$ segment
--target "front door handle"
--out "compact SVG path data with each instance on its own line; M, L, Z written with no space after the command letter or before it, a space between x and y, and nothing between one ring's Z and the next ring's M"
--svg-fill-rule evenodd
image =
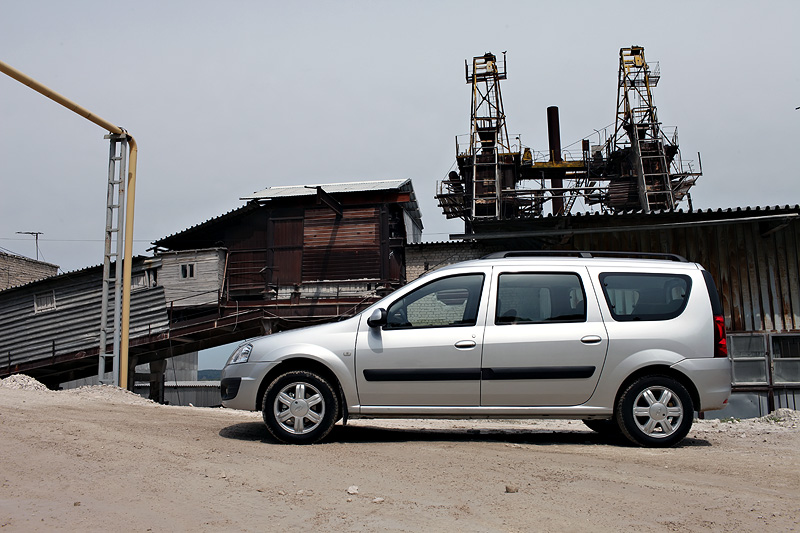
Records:
M462 340L464 341L459 341L455 343L455 347L457 348L464 349L472 348L476 346L476 342L471 340Z
M600 343L603 339L599 336L595 335L588 335L581 338L581 342L585 344L596 344Z

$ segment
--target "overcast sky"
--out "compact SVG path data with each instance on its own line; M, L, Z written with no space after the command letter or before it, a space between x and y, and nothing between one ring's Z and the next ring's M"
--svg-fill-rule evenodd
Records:
M140 149L135 223L136 253L143 253L151 242L243 205L237 198L268 186L411 177L422 208L426 241L444 240L463 229L460 221L446 221L434 202L435 186L454 163L454 136L469 132L470 90L464 79L464 60L488 52L508 51L508 79L502 85L509 132L536 150L547 150L546 107L560 107L562 146L589 137L614 120L619 48L644 45L649 63L660 62L662 77L654 97L664 126L678 126L684 159L694 159L701 151L704 175L692 192L695 208L799 204L797 151L800 139L800 95L797 24L800 19L800 1L751 2L615 2L255 2L227 1L45 2L0 0L0 59L128 131L136 138ZM16 231L40 231L41 257L67 271L102 263L108 146L103 130L6 76L0 74L0 248L35 257L33 239Z

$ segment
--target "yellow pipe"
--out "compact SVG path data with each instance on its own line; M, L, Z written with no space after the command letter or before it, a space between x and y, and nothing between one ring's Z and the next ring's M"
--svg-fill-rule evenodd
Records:
M120 362L120 373L119 382L121 387L128 388L128 359L130 304L132 269L134 205L135 199L136 165L138 151L136 141L123 129L94 114L32 78L5 63L0 60L0 72L5 74L61 105L114 134L126 135L129 146L129 165L126 198L126 223L124 235L123 290L121 317Z
M128 374L130 310L133 252L133 232L136 173L138 149L135 139L128 134L129 153L127 189L126 194L126 206L124 242L123 286L120 351L119 382L121 387L132 390L132 382L130 388L128 382Z

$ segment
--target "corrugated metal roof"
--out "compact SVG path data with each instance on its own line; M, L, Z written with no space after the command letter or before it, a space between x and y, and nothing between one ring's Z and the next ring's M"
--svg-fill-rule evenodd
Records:
M257 200L273 200L281 198L286 198L315 195L317 186L321 186L326 193L333 194L380 191L398 191L410 193L411 200L402 204L404 209L420 228L422 228L422 217L413 188L411 179L396 179L392 180L383 180L311 185L298 185L269 187L260 191L256 191L252 195L240 197L250 202L246 205L200 223L178 232L154 241L153 245L161 245L174 237L193 231L201 229L209 225L258 207Z
M320 187L329 194L387 191L395 191L410 192L411 200L402 204L404 209L419 227L423 227L422 216L413 188L411 179L388 179L386 180L365 181L304 185L276 186L267 188L247 196L241 197L242 200L269 200L294 197L316 195L316 187Z
M395 179L391 180L368 181L304 185L294 185L269 187L240 198L241 200L266 199L315 195L317 186L322 187L324 191L331 194L342 193L363 192L393 190L399 190L413 192L410 179Z

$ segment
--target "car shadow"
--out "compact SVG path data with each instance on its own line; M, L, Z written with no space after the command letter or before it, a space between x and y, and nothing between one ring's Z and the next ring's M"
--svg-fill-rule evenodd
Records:
M496 442L525 445L611 445L636 448L633 444L621 437L602 435L589 430L560 431L546 430L532 430L527 428L479 429L442 429L422 428L416 429L380 427L361 424L357 426L337 424L330 433L320 444L344 443L473 442ZM245 441L258 441L270 444L282 444L271 436L265 425L260 422L236 423L221 429L218 434L224 438ZM687 437L676 448L712 446L707 440Z

